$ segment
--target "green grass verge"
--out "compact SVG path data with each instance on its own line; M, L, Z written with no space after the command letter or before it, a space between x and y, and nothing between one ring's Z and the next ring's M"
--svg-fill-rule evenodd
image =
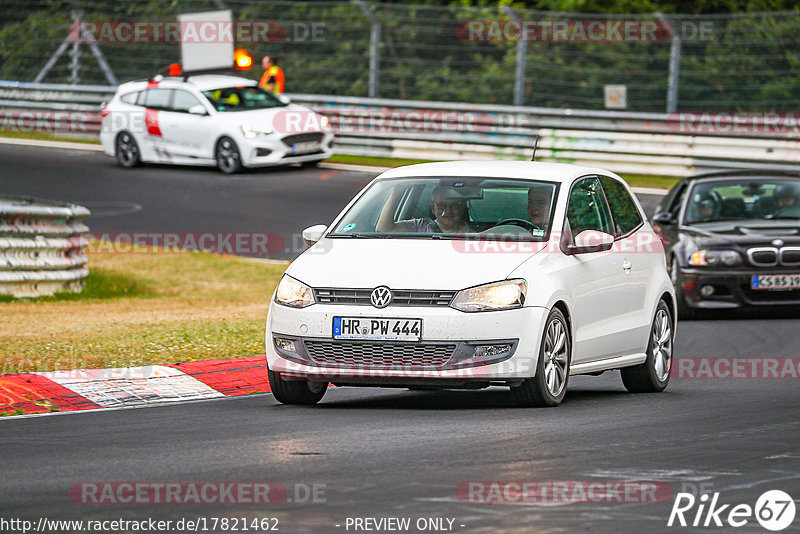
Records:
M81 293L68 293L32 299L16 299L4 295L0 301L0 373L43 371L65 369L118 367L175 363L207 359L248 357L264 354L264 330L268 301L286 265L256 262L246 259L191 252L168 253L143 247L138 253L89 252L90 274Z
M99 145L101 141L96 137L84 137L68 135L69 134L60 135L31 131L24 131L4 129L0 129L0 137L51 141L72 142Z

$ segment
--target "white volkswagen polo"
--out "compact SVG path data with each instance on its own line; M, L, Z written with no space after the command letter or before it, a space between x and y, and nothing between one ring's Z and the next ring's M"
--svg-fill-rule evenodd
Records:
M100 138L105 154L115 157L122 167L133 167L142 162L167 163L187 165L215 165L224 173L236 173L244 168L301 163L314 163L331 156L333 137L326 118L305 107L290 103L258 87L255 81L239 77L219 75L196 75L185 78L164 78L157 81L139 81L122 84L102 111L103 120Z
M666 268L664 250L627 185L615 174L599 169L562 164L518 162L444 162L403 167L384 172L361 191L329 226L312 226L302 233L310 248L288 267L273 296L267 317L266 342L270 386L278 402L293 404L314 404L322 398L328 385L427 388L474 388L508 386L516 403L527 406L555 406L564 398L569 376L620 369L624 386L631 392L661 392L669 382L676 320L675 295Z

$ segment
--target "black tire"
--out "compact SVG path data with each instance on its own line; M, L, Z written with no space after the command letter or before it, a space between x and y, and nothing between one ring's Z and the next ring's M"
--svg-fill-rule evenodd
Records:
M218 169L225 174L234 174L240 172L243 168L241 160L241 154L235 142L230 137L221 137L217 143L215 150L215 157Z
M662 392L667 386L670 379L674 341L674 323L671 310L665 301L661 300L658 305L650 328L647 350L647 358L644 363L636 366L621 369L621 375L624 386L630 392L635 393Z
M132 168L141 165L141 154L137 143L133 135L126 131L122 131L117 136L115 142L115 156L119 165L125 168Z
M512 399L516 404L526 407L535 407L556 406L561 403L565 395L569 377L569 369L571 361L571 341L567 322L563 314L557 307L550 312L546 321L538 358L537 369L534 377L524 380L521 385L511 388Z
M313 382L305 380L291 381L282 380L278 374L268 369L268 377L272 393L276 400L283 404L308 405L313 405L319 402L326 392L328 386L328 382Z
M697 310L689 306L683 288L682 281L682 277L678 260L673 256L670 263L670 277L673 284L676 296L678 313L678 319L685 319L690 320L697 317Z
M319 163L323 160L315 160L313 161L309 161L303 162L300 164L302 168L315 168L319 166Z

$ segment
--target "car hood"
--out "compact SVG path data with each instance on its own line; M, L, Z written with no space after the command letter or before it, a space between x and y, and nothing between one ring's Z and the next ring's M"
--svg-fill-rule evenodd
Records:
M312 287L369 288L385 285L395 289L456 290L504 279L519 265L547 246L544 242L513 243L492 241L475 241L432 239L392 239L325 238L305 252L290 265L286 273Z
M307 107L295 104L288 104L290 105L273 108L259 109L244 111L220 112L218 115L227 121L234 122L238 124L268 125L274 128L285 129L287 120L285 114L288 112L298 112L300 113L293 124L297 124L305 129L305 131L317 131L313 128L307 126L319 124L319 121L308 120L308 114L318 115Z
M712 223L706 223L682 228L683 233L694 242L705 244L714 243L747 246L751 246L771 243L774 239L780 239L787 244L800 244L800 221L780 220L754 220L750 221L724 221Z

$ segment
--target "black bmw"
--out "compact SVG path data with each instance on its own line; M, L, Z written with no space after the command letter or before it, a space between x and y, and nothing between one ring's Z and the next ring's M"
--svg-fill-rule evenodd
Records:
M668 264L679 302L679 316L690 318L696 311L774 305L800 306L800 174L762 171L722 171L691 176L677 183L661 201L653 217L653 226L665 245Z

